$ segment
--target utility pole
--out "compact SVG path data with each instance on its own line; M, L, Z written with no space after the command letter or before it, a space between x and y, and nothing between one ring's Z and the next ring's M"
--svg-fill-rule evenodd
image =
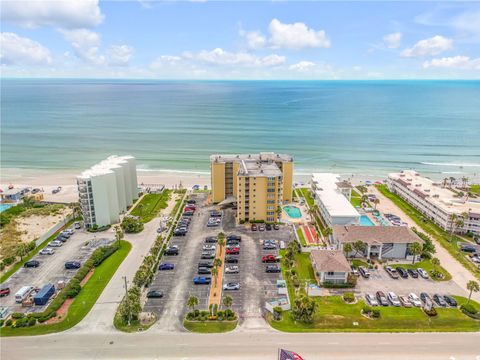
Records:
M128 316L128 326L130 326L131 320L131 315L129 305L128 292L127 283L127 279L125 275L123 278L124 279L125 293L125 298L127 310Z

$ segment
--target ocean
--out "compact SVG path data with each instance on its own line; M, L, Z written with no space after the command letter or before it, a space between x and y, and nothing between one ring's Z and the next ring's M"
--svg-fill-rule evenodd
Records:
M480 172L480 81L180 81L45 79L1 79L1 169L33 169L57 171L79 171L112 154L134 154L140 170L208 174L210 153L249 153L271 151L294 155L296 174L308 174L313 171L324 171L371 176L384 176L391 171L413 168L432 177L463 176L477 177Z

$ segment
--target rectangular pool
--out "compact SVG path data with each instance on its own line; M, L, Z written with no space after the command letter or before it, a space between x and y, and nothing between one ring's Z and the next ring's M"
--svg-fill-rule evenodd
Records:
M11 207L12 207L16 204L0 204L0 213L10 208Z
M360 218L360 225L363 226L375 226L375 224L371 221L367 215L361 215Z

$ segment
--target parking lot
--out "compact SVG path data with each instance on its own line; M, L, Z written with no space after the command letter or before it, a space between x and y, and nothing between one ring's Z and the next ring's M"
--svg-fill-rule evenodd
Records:
M75 275L77 269L71 270L65 270L65 262L70 261L77 261L83 264L90 256L95 249L114 240L114 233L107 232L95 235L82 230L78 230L60 247L54 248L55 252L53 255L43 255L37 254L31 259L39 261L39 267L33 268L21 268L6 281L2 286L8 286L10 289L10 295L1 298L0 303L2 307L7 307L10 312L37 312L42 311L46 306L38 306L24 307L20 304L15 302L15 293L22 287L27 285L39 288L49 283L54 284L56 288L60 280L66 283Z
M179 245L179 256L163 256L161 263L172 263L176 266L174 270L158 271L150 289L164 292L164 298L147 299L144 311L151 311L156 313L159 318L158 325L162 330L183 330L182 321L188 309L186 305L189 296L194 294L199 300L198 309L208 309L210 285L193 285L193 278L197 276L198 262L213 261L201 259L202 247L207 236L216 236L223 231L226 236L236 234L241 236L240 253L237 257L239 263L222 265L227 266L234 265L239 267L239 274L224 274L223 283L233 282L241 284L239 290L223 291L222 298L227 294L233 298L232 309L238 313L241 323L248 318L261 318L265 300L275 297L276 291L276 281L282 277L280 273L265 273L266 264L262 263L262 256L268 254L278 255L278 250L263 250L262 240L267 239L277 240L278 245L282 240L286 244L294 238L292 230L286 226L281 226L279 230L259 232L253 232L245 226L236 226L233 210L224 210L221 226L215 227L207 227L210 211L215 208L204 206L205 195L197 195L197 209L189 226L187 236L172 237L170 245Z

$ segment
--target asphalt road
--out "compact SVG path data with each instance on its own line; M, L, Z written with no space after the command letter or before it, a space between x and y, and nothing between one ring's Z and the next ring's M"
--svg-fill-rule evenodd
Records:
M244 333L237 331L225 334L212 334L208 335L184 333L161 333L149 331L142 334L114 334L104 335L85 333L69 333L23 338L1 338L1 358L5 360L36 359L52 360L85 359L227 359L263 360L276 359L277 349L281 347L297 352L306 360L342 360L346 359L359 360L379 359L384 360L396 359L415 360L480 360L479 333L473 333L436 333L379 334L339 333L323 334L314 333L304 334L270 333L256 332Z

